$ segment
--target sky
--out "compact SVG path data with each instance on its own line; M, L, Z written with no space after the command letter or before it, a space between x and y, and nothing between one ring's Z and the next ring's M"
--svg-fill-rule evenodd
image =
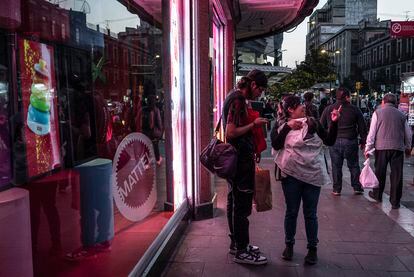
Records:
M304 60L305 56L307 25L309 18L306 18L295 30L290 33L284 33L284 40L282 46L282 50L287 49L286 51L283 51L283 66L287 66L295 69L296 60L299 63ZM390 19L395 20L405 20L407 11L411 11L407 14L411 20L414 20L414 0L377 0L377 18L384 20ZM319 3L316 9L322 8L322 7L328 0L319 0Z

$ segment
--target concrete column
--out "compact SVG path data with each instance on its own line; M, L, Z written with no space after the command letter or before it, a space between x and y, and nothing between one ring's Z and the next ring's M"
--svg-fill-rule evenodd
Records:
M194 58L196 61L195 66L199 66L199 91L200 95L199 100L199 121L197 125L200 126L200 141L201 149L207 145L211 139L213 134L211 118L212 108L210 104L211 100L211 62L209 56L209 43L211 32L213 16L212 11L212 1L198 1L198 13L196 16L196 27L197 38L198 56ZM199 176L198 192L195 210L195 218L200 219L213 217L216 206L216 195L214 178L208 171L201 167ZM234 43L234 28L232 19L228 17L226 18L221 18L224 22L224 52L224 88L227 93L233 86L233 56L235 44ZM223 1L215 0L216 5L221 5L225 14L230 15L230 8L227 1Z
M199 112L199 122L198 122L200 138L200 145L201 149L207 145L211 139L211 124L210 115L211 111L210 102L210 70L209 47L210 28L211 24L210 9L210 1L198 1L198 7L195 26L197 37L198 56L194 58L195 62L195 66L199 66L199 103L200 110L195 112ZM197 187L198 195L196 195L195 218L200 219L213 217L215 205L215 194L212 188L212 179L209 172L204 167L200 167L198 189ZM198 157L198 152L196 156Z

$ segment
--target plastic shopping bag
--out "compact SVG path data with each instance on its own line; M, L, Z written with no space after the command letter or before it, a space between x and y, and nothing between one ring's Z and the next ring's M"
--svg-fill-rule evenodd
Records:
M364 162L364 166L362 170L360 175L359 180L363 188L377 188L379 185L378 179L373 171L370 166L370 160L369 158Z

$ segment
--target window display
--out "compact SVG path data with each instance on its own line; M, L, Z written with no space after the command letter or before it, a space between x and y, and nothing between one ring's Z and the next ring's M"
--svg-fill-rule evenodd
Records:
M28 169L28 176L31 177L50 171L60 166L60 149L56 97L56 87L54 71L54 55L52 46L21 38L18 43L20 51L20 56L21 88L23 104L23 119L25 122L25 137Z
M0 98L0 126L7 126L9 117L7 71L11 64L15 71L13 100L16 120L10 124L16 131L14 162L15 183L29 190L34 276L76 275L127 276L175 212L165 209L167 191L171 191L173 185L166 182L166 153L167 138L164 132L164 79L172 77L163 75L163 22L161 1L130 1L104 0L70 1L26 0L7 3L7 11L0 12L0 26L16 39L16 47L3 43L16 56L0 53L0 74ZM184 119L180 112L183 100L180 78L179 29L182 25L175 25L174 94L174 120L177 124L176 141L182 141ZM10 150L7 146L9 134L7 128L0 128L0 171L6 173L0 183L10 183ZM175 190L178 195L177 207L184 199L184 174L181 162L177 158L173 168L180 171ZM174 157L181 157L185 149L180 142Z

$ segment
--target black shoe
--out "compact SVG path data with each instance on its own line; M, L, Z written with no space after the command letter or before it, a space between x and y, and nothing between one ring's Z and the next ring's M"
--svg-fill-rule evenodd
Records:
M308 249L308 252L306 256L305 257L305 263L311 265L312 265L316 264L318 260L317 253L317 249L316 247L312 247Z
M392 205L392 209L399 209L400 208L400 204L395 204L397 205Z
M375 196L374 192L373 191L369 191L368 195L377 202L382 202L382 200Z
M286 244L286 246L281 256L282 258L282 259L286 260L291 261L293 256L293 245L289 244Z
M356 188L358 189L354 189L354 194L357 195L362 195L364 192L365 191L361 188Z

